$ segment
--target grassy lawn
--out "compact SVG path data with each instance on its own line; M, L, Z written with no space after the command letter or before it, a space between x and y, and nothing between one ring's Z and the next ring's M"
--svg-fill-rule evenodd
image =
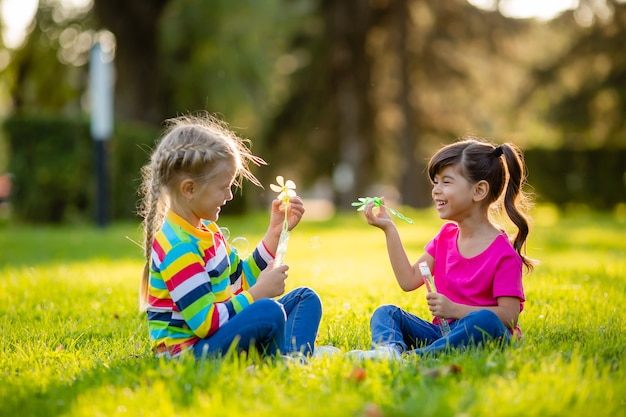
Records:
M305 366L230 356L221 361L163 361L154 359L149 351L145 318L137 312L137 291L142 265L142 251L132 241L141 241L141 232L137 224L117 224L101 230L87 226L47 227L0 225L0 416L239 416L626 416L626 219L617 215L583 212L561 216L545 206L535 211L535 224L528 243L528 255L542 261L533 274L525 278L527 303L519 321L526 335L520 343L502 350L474 350L424 358L411 358L402 363L370 362L358 364L342 356L318 359ZM288 289L306 285L318 291L325 305L318 344L332 344L345 351L370 346L369 318L377 306L391 302L424 317L430 317L424 301L425 289L403 294L395 282L387 258L382 232L367 225L358 213L348 213L327 222L304 222L292 233L286 261L290 266ZM401 211L415 220L414 226L398 221L410 258L416 258L442 223L432 211ZM240 218L222 218L219 225L229 227L231 239L242 236L253 246L264 232L267 218L264 214Z

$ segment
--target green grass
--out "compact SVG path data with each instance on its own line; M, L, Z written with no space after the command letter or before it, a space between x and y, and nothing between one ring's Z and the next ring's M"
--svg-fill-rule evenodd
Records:
M519 344L503 349L478 349L428 358L413 358L404 363L369 362L359 365L342 356L314 360L305 366L230 356L220 361L165 361L154 359L149 351L145 319L137 311L137 288L142 265L141 250L130 240L141 241L139 226L119 223L103 230L82 226L56 228L3 224L0 230L0 416L131 416L154 415L191 416L381 416L626 416L626 312L626 220L618 215L584 212L560 217L555 211L543 206L535 211L535 225L528 244L529 255L542 261L534 273L525 278L527 302L520 320L525 336ZM305 285L314 288L323 299L324 311L318 342L346 350L369 347L369 318L376 307L386 302L395 304L428 318L423 289L404 294L395 283L387 258L382 231L367 226L359 214L350 213L322 223L303 222L292 234L286 260L290 265L289 288ZM410 257L416 258L442 223L431 211L402 210L416 222L415 226L398 221ZM231 237L244 236L254 245L266 227L266 214L239 218L224 218L219 222L230 229ZM350 375L356 367L363 366L366 377L358 381Z

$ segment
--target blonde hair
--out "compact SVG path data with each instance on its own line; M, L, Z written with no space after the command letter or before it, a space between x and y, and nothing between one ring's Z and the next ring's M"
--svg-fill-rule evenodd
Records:
M263 159L253 155L247 145L249 141L241 138L227 127L226 123L207 113L200 116L183 116L167 120L163 136L151 155L149 162L141 168L142 182L139 192L141 197L138 213L143 219L144 239L144 254L146 261L140 287L140 310L145 310L147 303L152 244L156 231L162 226L170 201L172 193L183 178L190 177L210 181L215 168L220 166L224 162L231 164L235 169L235 186L240 187L244 178L261 187L261 184L249 169L249 161L258 166L266 164Z

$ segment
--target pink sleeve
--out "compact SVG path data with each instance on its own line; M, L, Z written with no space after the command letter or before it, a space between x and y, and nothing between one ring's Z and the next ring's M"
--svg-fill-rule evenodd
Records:
M519 298L521 302L525 301L525 297L522 282L522 268L523 268L521 259L516 253L502 257L496 268L493 286L493 294L494 298L506 296L507 297L515 297Z

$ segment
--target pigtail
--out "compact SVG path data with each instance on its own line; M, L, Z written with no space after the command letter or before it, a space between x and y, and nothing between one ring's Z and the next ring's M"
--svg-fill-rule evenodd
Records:
M142 204L139 211L140 214L143 218L144 240L143 244L145 263L142 274L139 291L139 308L141 312L146 311L148 304L149 279L152 247L156 226L161 224L165 215L164 210L160 201L160 195L161 191L159 182L154 173L158 164L153 161L142 168L143 184L140 192L143 196Z
M506 213L518 230L514 238L512 243L515 249L521 257L528 271L532 271L536 262L524 255L525 249L525 243L529 233L529 221L527 215L531 205L529 197L523 190L527 177L526 169L523 161L523 157L520 150L512 144L503 144L500 148L504 157L505 165L508 175L503 203Z

